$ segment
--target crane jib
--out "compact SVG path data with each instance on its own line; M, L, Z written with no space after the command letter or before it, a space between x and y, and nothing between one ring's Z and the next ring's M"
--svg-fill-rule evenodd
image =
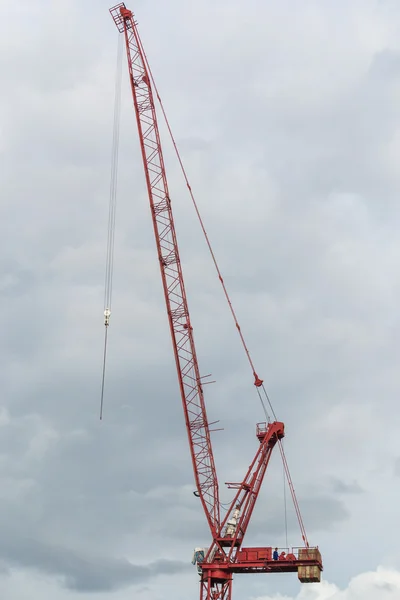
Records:
M219 490L201 381L185 289L163 156L151 83L136 26L132 13L123 6L119 5L112 12L120 31L124 33L127 53L130 78L146 181L151 210L166 305L170 327L177 370L192 458L197 489L203 504L212 533L216 533L219 523Z

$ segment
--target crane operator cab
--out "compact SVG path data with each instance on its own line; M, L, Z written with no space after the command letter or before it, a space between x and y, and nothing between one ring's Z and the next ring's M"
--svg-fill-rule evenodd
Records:
M205 557L208 549L207 548L195 547L192 559L192 563L193 565L197 565L197 571L200 576L202 572L201 565L204 560Z

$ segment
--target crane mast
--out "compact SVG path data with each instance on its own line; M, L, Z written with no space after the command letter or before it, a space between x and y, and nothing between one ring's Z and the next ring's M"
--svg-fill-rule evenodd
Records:
M238 483L229 483L227 487L238 490L221 522L220 515L219 488L202 385L181 265L180 257L155 107L151 75L132 11L128 10L123 2L110 9L111 15L120 33L124 35L129 71L129 76L137 124L144 170L167 312L196 486L210 529L212 541L208 548L194 554L201 580L200 591L200 600L230 600L232 596L232 579L234 573L275 572L298 572L299 579L304 582L319 581L322 568L322 561L318 548L310 548L303 534L306 547L298 550L297 555L293 551L275 561L272 554L272 548L242 548L243 542L274 446L284 437L284 424L278 421L257 424L256 435L260 444L243 480ZM260 386L263 382L256 377L255 386Z

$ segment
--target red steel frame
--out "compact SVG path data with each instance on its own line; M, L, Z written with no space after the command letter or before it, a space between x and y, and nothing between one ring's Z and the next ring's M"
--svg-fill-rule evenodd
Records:
M180 388L183 404L197 488L212 532L216 533L219 521L219 492L204 398L196 353L185 288L168 187L153 95L149 76L132 12L126 9L124 4L120 4L110 10L119 31L124 33L128 58L129 72L149 199L167 310Z
M167 180L149 71L133 14L122 2L109 10L119 31L124 33L132 94L139 134L140 144L162 280L185 419L197 490L210 527L212 542L201 568L200 600L231 600L233 573L297 571L298 566L317 566L322 570L321 560L314 555L298 560L292 553L289 560L276 562L265 558L271 555L271 549L241 549L243 541L262 483L275 444L284 437L284 426L282 422L265 423L257 425L257 435L260 445L243 481L227 485L238 490L224 519L220 521L219 489L210 436L210 432L189 312ZM236 506L240 506L240 514L234 535L227 535L226 526Z

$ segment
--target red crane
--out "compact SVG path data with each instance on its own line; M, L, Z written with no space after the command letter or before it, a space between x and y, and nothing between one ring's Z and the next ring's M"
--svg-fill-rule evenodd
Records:
M237 492L225 516L221 521L218 482L210 436L210 427L205 406L202 379L199 369L180 258L159 132L152 85L152 77L138 32L133 13L122 2L109 10L120 33L124 34L129 70L129 75L152 218L162 281L190 449L196 486L195 495L200 498L210 529L212 541L208 549L196 549L194 560L201 577L200 600L230 600L232 596L232 579L234 573L252 573L297 572L301 582L318 582L323 568L319 550L309 546L280 440L284 437L284 424L276 420L258 424L256 431L259 444L256 454L242 482L226 484ZM281 452L305 547L292 550L277 557L272 547L243 548L242 545L273 449L277 443ZM253 371L256 389L263 388L263 383L256 373L219 271L218 273Z

